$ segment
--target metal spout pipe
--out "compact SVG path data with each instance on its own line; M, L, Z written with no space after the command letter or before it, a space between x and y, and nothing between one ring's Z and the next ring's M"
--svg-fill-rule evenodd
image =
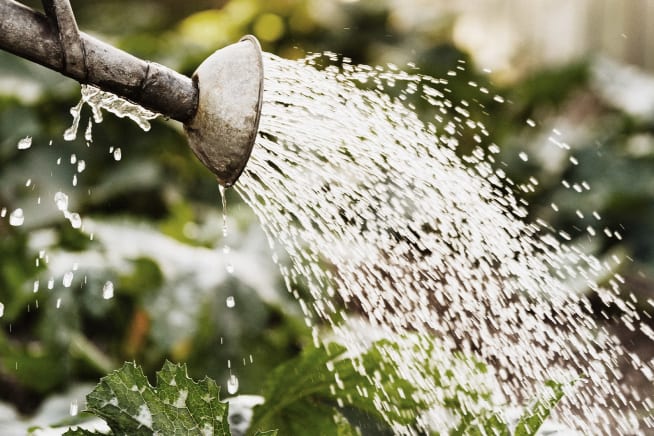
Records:
M237 43L217 51L200 66L191 79L157 63L142 60L79 31L68 0L43 0L45 15L12 0L0 0L0 49L7 51L59 72L84 84L89 84L122 97L148 109L183 123L192 149L205 166L215 174L222 185L231 186L241 174L249 157L257 133L262 100L263 70L260 46L255 37L247 36Z

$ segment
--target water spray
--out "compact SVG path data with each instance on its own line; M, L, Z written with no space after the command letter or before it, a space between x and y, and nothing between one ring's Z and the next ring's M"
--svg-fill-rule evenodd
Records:
M256 38L250 35L244 37L238 42L216 51L200 65L191 78L154 62L145 61L79 31L69 0L42 0L45 15L12 0L0 0L0 48L58 72L83 84L89 84L122 97L148 109L183 123L190 147L202 163L217 176L219 182L226 187L233 185L241 174L249 158L258 130L263 88L263 68L260 45Z

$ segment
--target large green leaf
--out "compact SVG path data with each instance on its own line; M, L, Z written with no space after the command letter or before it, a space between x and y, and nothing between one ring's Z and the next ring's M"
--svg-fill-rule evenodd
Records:
M354 359L344 358L345 347L333 343L324 347L307 349L298 357L278 367L270 375L263 387L264 404L255 409L251 431L261 428L278 428L281 434L299 434L309 426L315 430L315 434L336 435L356 434L354 429L338 410L354 409L364 416L372 417L380 423L387 422L409 425L413 423L418 413L426 408L426 404L412 396L417 389L397 372L396 366L391 364L384 354L385 347L395 346L387 341L378 341L364 353Z
M185 365L175 365L167 361L162 370L157 373L157 387L151 386L140 368L133 363L127 363L120 369L103 378L95 389L87 397L87 410L106 420L113 433L117 435L148 435L157 434L176 435L209 434L220 436L230 435L227 417L228 405L219 400L219 388L213 380L206 378L198 383L187 377Z

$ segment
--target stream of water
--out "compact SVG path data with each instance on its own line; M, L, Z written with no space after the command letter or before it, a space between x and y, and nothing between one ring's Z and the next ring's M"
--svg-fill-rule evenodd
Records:
M507 417L552 380L566 385L566 394L553 419L583 434L638 434L654 427L648 411L654 407L651 399L652 365L624 347L606 324L598 322L585 291L589 290L618 312L612 321L631 331L639 330L654 341L654 332L644 321L634 302L620 299L622 277L614 272L618 260L597 260L566 241L569 237L540 220L529 222L525 201L513 195L514 185L500 168L497 145L487 144L486 126L470 116L472 103L455 99L448 87L448 81L388 68L348 65L315 68L334 56L322 55L291 62L266 53L264 102L259 135L248 165L235 188L259 218L288 289L299 302L309 326L313 328L316 345L333 340L346 345L353 358L380 337L401 344L398 349L386 350L386 360L419 389L420 400L436 406L418 419L418 429L391 422L398 435L452 429L462 419L441 406L445 396L483 389L493 395L472 401L463 394L458 397L465 412L476 414L489 408ZM71 111L75 120L65 139L76 137L82 103L91 105L96 123L101 121L101 108L133 119L146 129L153 114L132 108L93 88L84 88L82 102ZM435 117L428 124L418 118L412 106L418 101L429 106ZM452 358L460 353L488 363L489 370L481 375L466 360ZM71 222L81 224L78 215L67 211L67 199L61 195L57 204ZM479 145L466 154L460 153L459 138L467 136ZM433 378L434 372L452 374L448 387ZM235 375L227 386L231 394L239 388ZM113 297L113 284L102 291L105 298ZM380 410L391 410L393 405L380 400ZM524 189L535 189L538 182L532 178ZM11 214L15 222L22 218L22 210ZM236 300L228 297L226 307L233 308ZM84 135L91 141L91 122ZM425 361L434 369L425 373Z
M444 371L452 364L444 357L457 351L476 356L491 366L485 382L492 386L496 403L515 408L534 395L549 379L572 384L554 418L585 434L635 434L653 425L645 413L653 403L636 389L635 383L652 384L652 365L623 347L617 337L595 319L587 297L576 289L588 288L606 303L619 308L618 323L653 336L633 304L619 298L621 277L614 273L615 265L584 254L541 221L529 223L524 201L513 195L510 181L496 163L497 146L478 147L461 159L456 153L463 131L482 145L487 135L484 125L469 117L471 103L456 100L449 92L447 80L406 73L394 68L379 69L348 65L318 69L313 66L321 57L292 62L266 54L264 103L259 136L250 161L235 188L258 215L290 292L297 297L316 338L328 336L348 345L355 354L376 337L401 338L417 334L436 338L437 347L421 347L417 341L400 356L391 356L408 379L438 397L438 388L414 363L432 361ZM457 419L435 410L420 418L421 426L442 431L455 425ZM417 98L435 109L432 123L422 122L405 101ZM453 371L462 386L470 386L469 372ZM381 89L396 88L398 97L392 99ZM398 433L410 431L398 424L395 428Z

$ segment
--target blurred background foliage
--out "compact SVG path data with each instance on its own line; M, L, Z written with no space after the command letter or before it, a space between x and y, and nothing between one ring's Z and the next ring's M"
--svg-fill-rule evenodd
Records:
M295 355L311 339L295 302L286 294L255 218L234 193L228 192L228 238L222 238L222 218L217 183L190 153L178 124L158 118L146 134L133 123L107 115L103 123L93 126L93 141L63 141L62 134L72 121L68 111L79 99L79 84L8 54L0 52L0 311L0 399L25 416L33 413L46 397L82 381L94 381L126 360L137 360L150 375L167 359L187 362L192 377L211 376L225 387L230 373L238 375L240 393L258 393L264 373ZM430 14L415 27L397 14L402 7L426 7L424 2L402 6L397 1L249 0L179 2L171 0L72 0L80 28L138 56L156 61L188 75L213 51L251 32L261 40L264 50L289 59L327 50L360 63L376 65L392 62L405 69L410 61L424 74L449 79L450 99L470 102L471 119L484 122L488 135L480 146L501 148L496 160L515 182L514 189L529 202L530 219L542 218L586 250L602 258L619 257L626 290L648 306L654 274L654 78L633 68L591 53L564 63L541 65L534 69L485 71L473 53L455 40L456 13ZM81 214L84 232L73 228L52 200L58 191L68 195L68 210ZM479 146L470 133L460 132L462 155ZM18 207L24 211L24 225L11 226L8 218ZM435 113L415 102L423 119L432 120ZM32 136L32 147L18 150L19 139ZM103 287L113 284L114 298L103 298ZM234 275L224 272L228 262L234 265ZM443 126L457 114L443 114ZM224 245L232 247L228 257L221 252ZM234 297L235 307L227 308L228 297ZM24 2L39 9L40 1ZM84 113L81 132L90 113Z

